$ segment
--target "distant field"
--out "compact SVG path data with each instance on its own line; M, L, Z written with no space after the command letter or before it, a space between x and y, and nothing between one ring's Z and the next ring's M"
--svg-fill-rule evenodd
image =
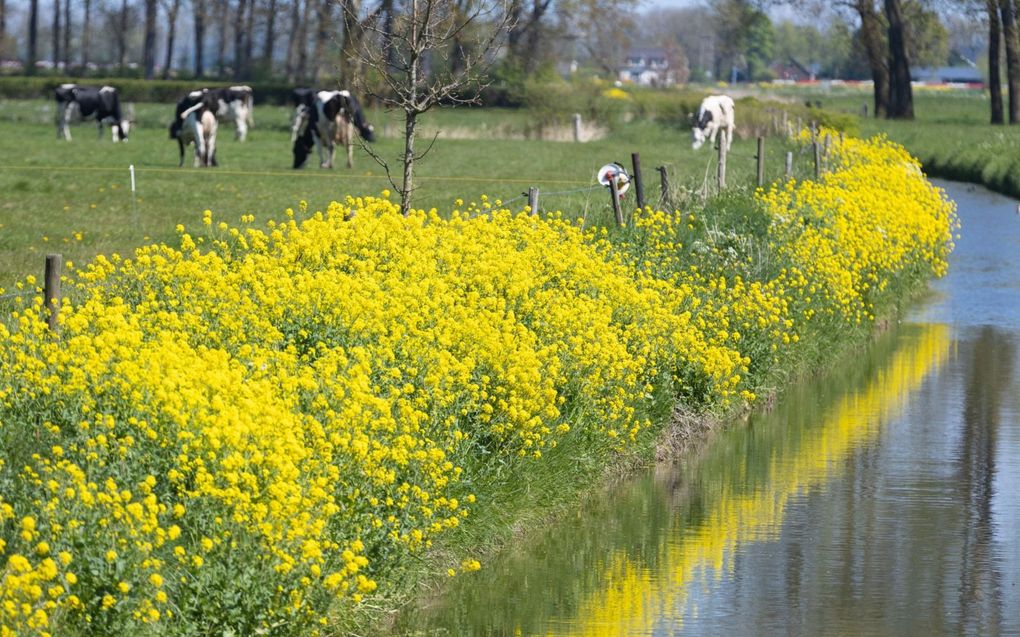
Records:
M258 220L281 217L284 210L306 200L312 213L345 196L375 195L390 187L382 168L358 148L353 169L320 170L316 161L301 171L292 171L289 135L290 109L279 107L257 107L254 128L245 144L234 141L232 128L221 125L217 152L220 168L208 170L192 169L187 155L185 168L178 168L178 148L165 131L173 106L162 104L136 104L136 125L127 144L112 144L107 128L99 141L94 123L72 127L73 143L56 140L52 106L47 100L32 101L0 101L0 273L0 287L10 289L14 282L30 274L41 277L44 253L58 252L79 265L99 253L128 253L141 243L175 240L174 228L179 222L199 233L203 210L212 209L217 218L235 223L242 214L254 214ZM629 166L631 152L641 152L648 201L657 201L660 188L656 166L668 165L673 187L699 188L706 178L715 179L714 150L692 151L682 123L670 127L637 120L597 141L582 144L498 138L530 129L527 111L449 109L427 114L423 122L427 132L441 132L430 154L417 165L416 207L436 207L445 214L456 199L477 200L480 195L512 201L511 208L525 205L521 194L533 185L541 189L540 206L598 222L609 217L608 197L601 187L593 187L596 169L614 160ZM398 170L402 124L384 111L368 111L381 137L373 148ZM736 140L729 168L729 184L748 186L754 178L754 140ZM785 148L774 142L767 147L769 179L781 176ZM128 168L133 163L137 174L137 208L133 209ZM445 139L443 133L466 138L474 130L478 139ZM421 150L431 141L431 135L418 140ZM797 167L809 169L805 156Z

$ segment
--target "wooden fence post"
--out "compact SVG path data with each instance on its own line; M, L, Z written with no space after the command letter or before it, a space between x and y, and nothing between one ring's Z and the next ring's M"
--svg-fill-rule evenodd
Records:
M786 179L792 178L793 174L793 151L787 151L785 161L785 175Z
M656 169L660 174L660 182L661 188L660 205L664 205L668 203L670 196L670 188L666 166L660 166Z
M610 188L609 188L611 196L615 219L618 227L623 227L624 223L623 218L618 188L616 180L616 174L610 174L609 176Z
M573 137L575 142L581 142L581 128L582 122L580 113L573 113Z
M637 205L639 209L644 209L645 203L639 153L636 152L631 154L633 170L633 177L636 195Z
M58 328L58 319L61 301L61 282L62 256L58 254L50 254L46 256L45 265L44 288L44 311L50 331L56 332Z
M720 191L726 187L726 166L728 146L727 141L728 136L724 131L719 138L720 140L718 150L717 186Z
M816 180L820 177L821 167L821 149L820 145L816 139L812 144L813 149L814 163L814 175Z
M535 187L529 187L528 196L528 204L530 208L530 213L533 215L537 215L538 211L539 189Z
M756 157L757 163L757 187L763 187L765 180L765 137L758 137L757 142L757 153Z

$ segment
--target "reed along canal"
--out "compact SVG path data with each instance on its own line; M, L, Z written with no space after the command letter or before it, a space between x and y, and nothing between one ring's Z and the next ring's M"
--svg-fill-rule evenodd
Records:
M790 389L770 413L756 415L718 435L694 458L638 476L589 503L569 518L529 538L529 543L490 562L481 572L457 579L440 599L401 619L401 632L432 635L541 635L545 636L694 635L1020 636L1020 214L1016 202L966 184L942 183L957 204L962 227L947 277L933 283L933 296L914 307L868 349L815 380Z

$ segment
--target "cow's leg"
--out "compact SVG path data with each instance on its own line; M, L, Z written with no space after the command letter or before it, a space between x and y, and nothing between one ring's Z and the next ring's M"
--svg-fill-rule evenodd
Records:
M193 135L194 134L195 153L194 166L196 168L204 166L206 161L205 141L204 132L200 124L197 121L194 125Z
M347 168L350 169L353 167L353 137L354 133L353 128L353 124L347 123L345 126L346 137L345 142L347 158Z
M71 113L71 102L66 103L58 121L58 138L62 136L64 140L71 141L70 127Z
M179 144L179 167L183 167L185 151L185 145L182 138L179 136L177 140Z
M719 126L711 125L710 130L708 141L709 139L710 146L714 147L715 145L719 130Z
M731 119L731 122L727 126L726 136L727 144L727 152L731 148L733 136L734 128L734 124Z
M215 167L217 164L215 156L216 138L216 130L214 127L209 133L209 135L206 146L206 165Z
M237 141L244 142L246 139L247 131L248 127L243 114L236 119L236 137Z
M101 119L97 119L97 131L98 135L97 139L101 140L102 136L103 123Z

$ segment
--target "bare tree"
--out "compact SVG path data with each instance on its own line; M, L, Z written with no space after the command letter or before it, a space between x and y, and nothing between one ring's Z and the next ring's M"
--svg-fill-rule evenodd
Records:
M234 63L233 76L235 80L239 80L243 78L245 65L246 35L245 22L246 12L250 3L248 0L238 0L237 11L235 17L234 40Z
M269 0L267 11L267 19L264 36L264 41L262 57L262 64L267 72L271 72L273 59L275 41L276 35L275 30L276 24L277 0Z
M227 34L229 23L230 4L229 0L212 0L217 14L217 29L218 33L217 38L217 75L221 78L225 76L226 72Z
M456 11L454 0L407 0L401 18L393 21L393 31L385 31L386 22L371 22L364 25L378 41L392 41L394 45L392 54L381 46L363 46L356 52L360 62L381 76L386 85L386 91L372 94L388 107L404 112L404 149L401 157L402 177L398 185L386 160L372 152L374 157L385 169L392 185L400 193L402 214L409 214L414 189L413 170L415 162L426 156L432 144L419 154L415 147L418 117L441 103L460 104L477 103L483 74L491 65L496 51L506 38L513 24L511 12L498 0L486 4L480 1L467 15ZM460 62L460 71L453 73L449 64L450 46L465 32L473 32L476 42ZM432 57L432 73L426 73L426 59ZM356 82L363 89L367 84L362 75ZM436 62L440 57L448 64L442 68Z
M61 4L60 0L53 0L52 40L52 61L55 68L58 65L61 58L60 53L61 31Z
M1003 36L1005 47L1007 67L1006 71L1008 91L1008 120L1010 124L1016 124L1020 118L1020 40L1018 40L1017 9L1015 0L999 0Z
M892 119L914 119L911 81L905 31L900 0L885 0L885 7L888 24L889 61L890 73L890 100L888 117Z
M62 55L61 59L65 70L70 68L70 64L71 58L70 54L71 42L71 17L70 0L64 0L63 9L63 22L64 26L62 47Z
M999 13L998 0L986 0L986 4L989 24L988 62L989 74L990 105L991 111L990 120L992 124L1004 124L1000 63L1002 34Z
M123 72L126 62L126 56L128 40L128 15L129 11L128 0L122 0L117 31L114 38L116 47L118 68Z
M177 22L181 4L181 0L171 0L164 5L167 16L167 38L163 70L161 75L162 79L168 79L173 62L173 58L175 43Z
M30 0L29 30L27 55L26 64L26 73L30 75L34 74L36 70L36 62L38 58L38 15L39 11L38 0Z
M193 19L195 44L194 61L194 73L197 78L201 78L205 72L204 63L204 48L206 24L209 14L209 9L208 0L191 0L193 11Z
M144 75L145 79L153 79L155 74L156 52L156 41L157 35L156 26L158 10L157 0L145 0L144 32L143 53L143 61Z
M81 55L82 72L87 74L88 70L91 41L91 32L92 4L91 0L84 0L82 32Z

